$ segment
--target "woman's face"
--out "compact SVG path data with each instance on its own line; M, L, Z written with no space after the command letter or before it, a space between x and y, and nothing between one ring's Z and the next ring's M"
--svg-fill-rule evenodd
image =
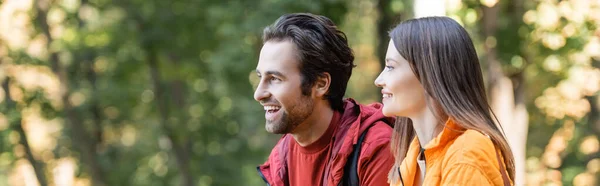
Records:
M398 52L392 40L390 40L385 61L385 69L380 74L375 81L375 85L382 88L383 101L383 114L386 116L394 116L409 117L418 115L423 112L426 107L424 89L414 73L413 72L408 61Z

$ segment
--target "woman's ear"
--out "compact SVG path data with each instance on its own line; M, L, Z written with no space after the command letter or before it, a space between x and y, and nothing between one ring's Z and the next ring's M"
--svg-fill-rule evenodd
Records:
M315 83L315 96L319 97L323 97L329 90L329 89L331 82L331 76L329 73L325 72L318 77Z

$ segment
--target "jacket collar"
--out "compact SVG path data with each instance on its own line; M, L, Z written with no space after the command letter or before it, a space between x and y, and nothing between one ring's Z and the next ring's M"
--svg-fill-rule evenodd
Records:
M455 139L466 130L457 124L451 117L446 122L442 131L433 139L425 145L425 157L426 161L431 159L435 159L439 153L437 152L443 147L451 141ZM403 179L405 185L410 186L414 184L414 179L418 170L417 165L416 159L420 152L420 144L416 136L412 141L410 145L405 158L402 162L400 169L401 175Z

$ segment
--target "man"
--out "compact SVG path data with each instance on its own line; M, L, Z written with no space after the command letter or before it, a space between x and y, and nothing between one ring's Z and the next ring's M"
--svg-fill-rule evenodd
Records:
M272 25L266 28L263 33L263 45L256 71L260 81L253 97L264 106L266 122L266 131L283 135L264 164L258 167L259 174L269 186L311 186L366 185L370 186L387 185L387 175L394 161L390 151L389 143L392 131L391 127L392 119L383 117L381 104L361 105L351 99L343 99L352 70L354 57L348 45L345 34L338 29L331 20L323 16L303 13L283 15ZM358 182L350 183L351 174L357 175ZM352 157L356 157L356 162L352 161ZM349 165L355 162L355 168ZM364 139L360 137L364 133ZM359 152L353 156L353 152Z

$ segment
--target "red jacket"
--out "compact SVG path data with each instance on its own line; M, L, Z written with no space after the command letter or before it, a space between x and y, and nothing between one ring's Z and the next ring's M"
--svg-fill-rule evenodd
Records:
M363 142L360 154L358 172L359 178L363 184L363 177L374 173L378 175L377 180L381 179L387 186L387 175L393 164L394 158L390 151L389 146L392 130L393 118L386 117L381 113L382 106L379 102L368 105L361 105L352 99L346 99L344 102L344 110L332 139L333 147L324 175L323 186L337 186L343 177L345 164L353 149L353 145L356 144L360 134L370 126ZM264 164L257 167L259 173L270 186L289 186L287 170L287 154L289 151L289 140L294 140L290 134L284 134L272 150L268 159ZM384 167L369 167L369 163L374 161L383 161ZM373 157L377 158L372 160Z

